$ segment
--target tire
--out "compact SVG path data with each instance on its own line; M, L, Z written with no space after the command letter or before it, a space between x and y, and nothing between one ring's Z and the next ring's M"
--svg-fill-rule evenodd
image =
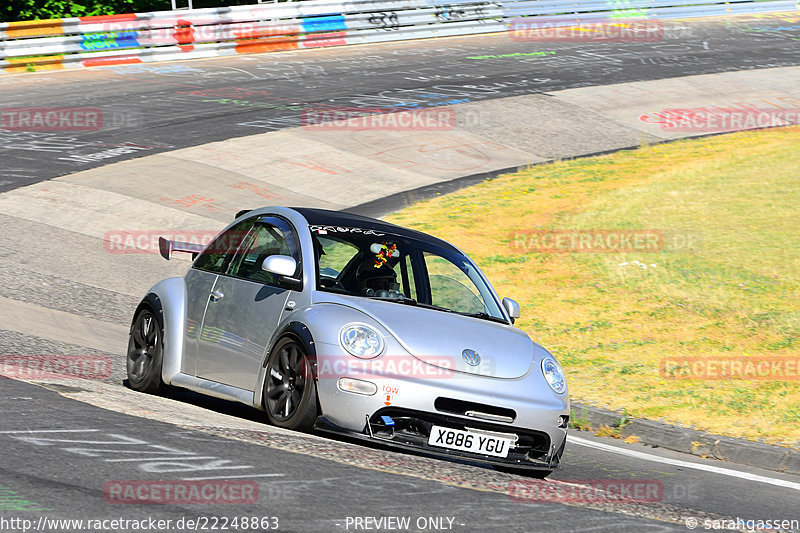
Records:
M279 340L271 352L267 364L264 388L264 407L270 422L279 427L301 431L310 431L313 427L318 414L317 392L311 369L310 360L304 348L289 336Z
M157 316L150 307L144 307L137 314L131 329L126 360L127 374L130 387L135 390L155 394L162 392L165 387L161 377L163 356L163 331L161 323Z

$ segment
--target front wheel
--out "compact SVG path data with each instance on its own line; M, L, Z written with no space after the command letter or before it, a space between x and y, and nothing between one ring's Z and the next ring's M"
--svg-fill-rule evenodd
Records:
M163 390L164 384L161 378L163 352L162 329L159 321L151 309L146 307L139 312L135 319L131 330L127 354L126 363L128 380L131 388L141 392L158 393Z
M290 338L284 338L278 342L271 352L267 365L264 389L264 405L269 421L276 426L301 431L309 431L314 425L317 415L317 395L309 358L302 346Z

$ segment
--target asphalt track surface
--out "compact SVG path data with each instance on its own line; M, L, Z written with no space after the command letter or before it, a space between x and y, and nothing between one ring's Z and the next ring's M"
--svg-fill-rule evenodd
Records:
M0 191L134 157L226 139L300 126L304 111L323 109L413 109L575 88L703 74L800 65L800 27L770 14L759 18L732 18L716 20L664 21L662 38L655 42L521 42L499 34L374 45L155 64L128 65L71 72L43 72L32 75L0 76L0 110L34 107L55 108L91 108L102 113L96 131L40 132L0 129Z
M194 529L175 525L180 518L278 517L279 531L672 531L687 531L686 519L697 519L702 530L706 519L798 519L798 477L724 463L704 461L664 450L624 444L575 432L565 454L565 466L552 476L551 488L570 483L586 486L597 481L656 482L663 488L654 501L633 503L585 498L574 501L519 501L512 497L525 478L470 465L434 460L279 430L258 424L259 412L179 391L166 398L151 398L125 390L118 372L105 381L125 401L149 411L162 404L174 410L176 420L195 408L209 418L208 425L187 425L168 417L128 415L124 409L102 409L68 397L80 393L80 386L52 385L48 388L0 378L0 519L25 518L37 525L40 517L82 519L172 519L171 532ZM0 107L94 107L112 119L98 131L67 134L0 131L0 191L131 157L300 125L300 113L309 107L414 108L613 83L800 64L797 29L785 30L786 24L765 18L675 23L659 43L519 43L497 35L304 52L18 76L0 77ZM230 476L235 471L258 484L259 503L235 505L130 505L109 503L103 496L107 482L130 480L175 480ZM88 353L79 346L59 345L33 337L0 331L4 353ZM356 527L355 518L410 517L410 528ZM95 161L86 155L118 147L134 147L129 153ZM169 466L147 454L168 449L181 458ZM124 324L129 303L124 298L112 303ZM18 523L0 522L1 531L22 531ZM708 464L728 470L721 473L701 469ZM50 531L81 531L75 524ZM229 428L211 420L232 420ZM610 444L623 453L601 448ZM624 455L631 450L648 456Z
M544 483L473 466L388 452L338 441L303 442L310 437L289 433L265 439L261 432L231 431L213 427L191 428L116 413L62 397L55 391L12 380L3 380L0 401L4 420L0 436L3 455L15 459L0 466L5 495L0 498L0 517L67 519L171 519L176 532L178 520L206 516L222 520L239 516L278 517L281 531L355 531L355 517L411 517L410 531L618 531L643 532L686 531L685 521L694 518L701 524L726 517L754 520L795 518L798 487L795 477L793 489L750 480L758 476L792 484L792 476L722 464L723 468L742 473L743 478L704 472L690 467L704 462L673 452L628 446L624 449L651 453L655 460L630 459L585 445L606 440L580 434L567 448L565 466ZM257 503L205 505L174 503L133 505L112 502L109 484L132 481L214 480L224 478L257 483ZM595 487L604 481L659 486L658 495L643 503L590 498L564 503L565 496L554 497L558 489L570 495L567 483ZM257 418L255 411L177 391L174 400L243 418ZM430 527L432 516L445 520L442 527ZM687 461L685 466L664 465L661 460ZM413 475L393 473L401 466ZM59 392L71 387L50 385ZM379 468L364 468L371 461Z

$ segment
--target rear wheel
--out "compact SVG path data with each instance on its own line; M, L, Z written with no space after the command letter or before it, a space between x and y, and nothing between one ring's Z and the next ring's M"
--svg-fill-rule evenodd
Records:
M264 404L269 421L279 427L308 432L313 426L317 417L317 395L309 358L303 347L291 338L284 338L278 342L271 352L267 365L264 392Z
M144 307L136 317L130 335L126 363L128 379L131 388L138 391L152 393L158 393L165 387L161 377L163 352L162 333L162 327L156 316L149 307Z

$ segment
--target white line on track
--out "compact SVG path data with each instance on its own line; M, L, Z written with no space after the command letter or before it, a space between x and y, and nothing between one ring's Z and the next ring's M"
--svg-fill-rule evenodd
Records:
M228 479L248 478L261 477L282 477L286 474L250 474L252 475L228 476L202 477L187 478L183 478L183 480L205 480Z
M193 452L188 452L182 455L176 455L164 457L144 457L140 456L135 458L109 459L106 459L105 462L143 462L166 461L193 460L205 460L218 459L218 456L207 456L203 457L191 454Z
M701 463L696 463L675 459L662 457L648 453L631 450L596 442L571 435L568 438L568 443L584 446L639 459L692 469L705 471L714 473L773 485L800 491L800 483L748 473Z
M101 430L95 429L61 429L59 430L20 430L4 431L0 431L0 434L25 433L59 433L82 432L97 432Z

